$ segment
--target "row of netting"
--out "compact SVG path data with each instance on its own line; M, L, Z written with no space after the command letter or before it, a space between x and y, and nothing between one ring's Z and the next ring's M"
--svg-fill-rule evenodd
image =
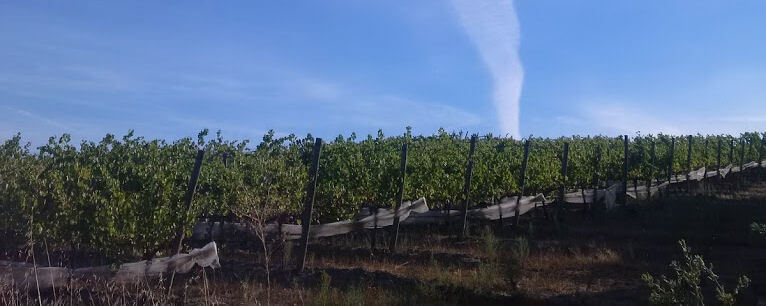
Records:
M398 209L390 208L372 210L365 208L359 211L353 219L322 224L311 224L308 238L312 239L342 235L361 230L384 229L396 225L396 218L403 224L441 224L458 223L463 217L471 220L492 221L515 217L517 210L519 217L536 208L558 202L568 204L583 204L583 209L590 208L597 204L599 208L610 210L620 205L627 205L628 198L639 200L648 200L671 192L670 187L676 185L687 185L714 179L724 179L732 173L741 173L750 169L766 167L766 161L752 161L739 166L730 165L712 170L705 167L686 173L672 175L666 180L650 180L643 184L614 182L607 187L599 189L592 188L566 192L555 197L555 199L548 198L542 193L531 196L504 197L496 204L484 207L464 210L454 209L430 209L425 198L421 198L415 201L405 201ZM261 224L262 228L256 229L254 224L247 222L213 221L202 219L193 228L192 239L199 241L218 240L228 240L234 237L259 240L266 235L285 240L296 240L302 238L302 225L284 224L276 222ZM689 187L680 193L687 194L704 194L704 185L696 185L693 190Z
M107 135L98 142L89 141L73 144L69 136L53 137L46 144L36 148L25 145L20 134L5 141L0 148L0 230L6 239L0 243L5 250L44 238L53 247L93 250L117 261L149 256L168 246L179 228L190 233L199 216L224 215L247 216L255 210L263 221L296 225L305 200L315 137L277 136L270 131L257 143L224 139L219 133L212 137L204 130L196 137L171 141L151 140L129 133L122 137ZM703 136L635 135L629 142L626 165L623 138L606 136L514 139L489 134L478 137L473 158L472 183L466 197L471 209L484 209L522 194L521 178L524 143L530 141L523 195L554 197L560 188L571 191L596 189L604 190L618 182L653 179L657 182L667 178L667 173L684 173L691 169L730 164L739 165L751 160L759 160L764 151L761 132L736 135ZM409 148L403 199L427 199L430 211L458 210L466 200L464 191L471 135L440 130L432 135L412 135L409 129L402 135L340 136L322 145L312 224L323 224L354 219L362 207L390 209L396 204L401 174L400 160L402 144L407 143ZM189 177L199 149L204 150L204 158L191 207L184 204L189 186ZM561 173L564 143L569 145L566 173Z

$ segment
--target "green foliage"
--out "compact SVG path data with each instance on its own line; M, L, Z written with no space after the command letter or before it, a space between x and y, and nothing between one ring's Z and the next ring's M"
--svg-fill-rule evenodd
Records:
M5 141L0 148L0 229L10 241L15 237L22 242L27 232L46 237L49 241L70 242L73 247L100 251L112 256L133 256L152 253L168 244L179 224L189 229L198 215L251 211L252 206L271 213L265 220L277 214L297 215L301 211L315 137L277 136L270 130L254 148L246 141L227 141L218 133L213 137L204 129L195 137L168 142L137 137L131 132L121 138L108 134L99 142L84 141L76 147L66 133L31 152L19 134ZM385 136L382 131L359 140L355 134L325 142L322 149L313 222L329 222L348 219L364 205L393 207L398 187L400 150L403 142L409 145L405 199L427 198L431 208L455 207L462 202L470 135L463 133L449 133L442 129L430 136L412 136L409 129L403 136ZM601 136L531 139L525 194L554 192L563 184L567 189L590 188L597 180L600 185L621 179L624 154L622 138ZM524 141L490 135L479 136L474 157L473 182L469 195L472 205L488 205L505 196L519 194ZM677 137L672 163L669 157L670 135L637 135L630 142L628 179L666 179L668 165L675 172L686 171L686 137ZM729 164L729 150L736 165L744 152L746 161L755 160L763 153L762 133L745 133L740 137L695 135L692 141L692 169L716 164L718 138L722 143L722 164ZM195 155L199 148L205 149L205 158L191 211L185 212L183 201ZM561 172L564 142L570 144L566 177Z
M766 237L766 224L762 224L754 222L750 225L750 227L751 231L759 235Z
M183 224L188 229L198 214L205 213L225 214L235 205L244 205L244 200L263 202L265 198L285 212L298 212L307 174L298 154L299 147L294 136L274 140L269 133L255 150L248 150L245 143L223 141L219 134L216 140L204 143L206 131L202 131L196 144L189 137L170 143L159 140L148 141L130 132L120 140L109 134L98 143L81 142L79 150L70 144L70 137L66 134L57 139L53 138L34 155L25 147L20 147L20 135L5 142L0 153L0 206L0 223L2 230L15 232L16 236L31 229L34 235L46 237L50 241L71 242L72 246L101 251L110 256L133 256L156 251L166 245L172 238L178 225ZM207 151L191 212L184 213L183 201L197 148L201 145ZM228 155L229 167L224 165L222 155Z
M750 280L745 276L741 276L732 292L727 292L724 287L719 281L718 275L714 273L712 265L706 265L701 255L692 255L684 240L680 240L679 244L682 254L682 262L673 261L669 264L673 274L669 277L663 275L656 279L648 273L643 274L642 278L651 289L649 300L651 305L704 305L704 298L702 290L702 280L708 280L713 287L717 301L723 305L735 305L737 294L749 285Z

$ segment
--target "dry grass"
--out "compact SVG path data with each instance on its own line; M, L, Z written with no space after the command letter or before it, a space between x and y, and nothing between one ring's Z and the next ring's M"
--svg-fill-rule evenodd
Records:
M595 249L572 248L564 251L560 250L543 250L536 252L523 263L518 281L521 291L530 295L551 296L591 292L599 292L625 286L625 282L634 283L626 280L625 271L634 271L633 267L623 261L623 256L614 249L600 247Z
M422 260L415 258L410 260L394 259L385 256L362 258L337 256L333 253L327 254L313 254L309 258L309 265L321 269L362 269L368 272L382 272L406 279L413 280L425 286L438 286L463 288L477 292L511 292L513 287L510 283L512 276L513 260L505 262L512 254L502 248L501 241L486 229L480 238L475 238L463 243L448 243L431 240L414 248L407 248L407 244L402 244L400 249L405 253L427 251L432 254L430 260ZM453 262L449 263L435 260L434 255L460 255L451 258L462 258L466 262ZM435 288L423 288L430 291Z

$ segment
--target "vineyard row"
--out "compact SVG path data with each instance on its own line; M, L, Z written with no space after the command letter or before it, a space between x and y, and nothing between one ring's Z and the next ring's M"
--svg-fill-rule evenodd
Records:
M198 215L245 215L257 208L274 218L288 219L301 213L306 197L316 139L310 135L300 138L295 136L277 137L270 132L254 147L246 141L225 141L219 133L211 139L204 130L196 139L186 138L171 142L144 139L129 133L120 139L110 134L98 142L85 141L75 147L67 134L51 140L33 152L18 135L5 141L0 149L0 229L6 237L4 248L22 244L31 234L73 248L94 250L115 257L133 257L153 253L166 247L178 234L177 229L190 230ZM441 131L429 136L400 135L386 138L382 132L360 139L354 134L323 143L317 160L316 183L312 222L324 223L350 219L363 206L391 208L402 199L426 198L432 208L484 207L498 202L504 197L526 194L556 195L560 189L603 188L613 183L642 180L666 180L671 174L731 163L737 165L749 160L760 160L764 152L763 133L746 133L738 135L672 137L668 135L637 135L632 138L596 136L592 137L532 138L521 140L486 135L477 137ZM189 190L190 173L201 149L199 176L192 202ZM402 179L402 144L407 146L406 179ZM528 141L527 170L523 176L524 145ZM566 154L566 169L561 168Z

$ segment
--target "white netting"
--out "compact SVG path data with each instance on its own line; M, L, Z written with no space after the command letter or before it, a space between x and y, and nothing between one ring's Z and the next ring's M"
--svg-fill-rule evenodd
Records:
M377 214L371 214L368 209L364 209L357 214L357 219L323 224L311 225L310 232L310 238L326 237L344 234L360 229L384 228L393 225L394 211L390 209L379 209ZM402 224L420 224L439 223L451 218L458 218L462 216L462 210L429 210L425 198L416 201L404 203L400 209L399 216ZM718 176L718 171L709 171L704 167L685 174L678 174L671 177L670 181L654 182L649 186L641 183L637 186L629 185L625 192L626 196L635 199L645 199L658 196L662 191L674 184L684 183L688 179L694 181L700 181ZM616 182L603 189L588 189L565 193L564 198L564 203L583 204L601 203L608 209L614 208L617 204L618 195L623 192L621 183ZM200 222L193 228L193 239L202 240L212 240L211 237L221 237L228 233L253 233L251 227L243 222ZM495 220L514 216L517 203L517 197L505 197L498 204L483 208L469 209L466 216L471 219ZM294 240L300 238L302 226L293 224L268 224L265 230L268 235L280 235L287 240ZM523 214L537 206L545 203L546 199L542 193L534 196L523 196L519 201L519 213ZM724 179L728 174L742 171L737 166L730 165L720 169L720 176ZM743 170L759 166L758 162L751 162L743 165ZM766 165L766 160L761 164Z
M68 284L71 279L89 279L95 277L101 279L108 279L118 283L133 283L151 277L156 277L163 273L188 273L194 266L220 268L216 242L211 242L199 249L193 249L187 254L178 254L174 256L123 264L116 271L112 271L109 266L88 267L75 269L71 269L63 267L36 267L32 264L16 262L0 261L0 286L11 286L25 290L39 287L43 289L54 287L62 287Z

